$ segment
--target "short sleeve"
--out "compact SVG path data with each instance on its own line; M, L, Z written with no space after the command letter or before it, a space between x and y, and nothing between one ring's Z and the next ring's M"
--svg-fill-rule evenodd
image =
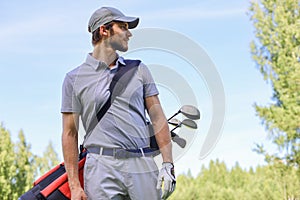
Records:
M79 99L76 93L74 82L71 77L67 74L65 77L62 87L62 98L61 109L61 113L67 113L65 112L74 113L80 113L82 109L82 107Z
M154 81L151 73L147 66L145 64L141 63L139 67L140 69L141 74L143 82L144 98L147 97L157 95L159 94L159 92Z

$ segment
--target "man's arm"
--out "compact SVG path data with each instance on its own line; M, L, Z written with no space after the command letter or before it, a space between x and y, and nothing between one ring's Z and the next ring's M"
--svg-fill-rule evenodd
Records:
M155 96L146 97L145 100L146 107L153 126L154 131L157 142L160 149L161 155L162 153L163 162L168 162L173 163L172 151L172 147L171 138L167 121L160 103L159 99L157 95L153 95Z
M172 147L171 138L168 126L167 120L164 114L157 95L154 96L146 97L145 101L146 105L151 121L152 122L156 140L158 144L160 152L161 152L163 160L162 168L159 173L157 183L157 189L162 188L162 184L164 184L163 190L161 198L166 199L174 192L176 184L176 178L175 178L173 161L172 152Z
M69 187L70 187L72 200L86 200L87 198L80 184L79 178L78 175L78 132L79 116L78 114L70 113L63 113L63 124L62 143L62 147L65 166L68 177Z

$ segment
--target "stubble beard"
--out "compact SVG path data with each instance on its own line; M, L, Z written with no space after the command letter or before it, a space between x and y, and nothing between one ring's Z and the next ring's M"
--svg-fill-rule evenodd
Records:
M115 50L121 51L122 52L126 52L128 49L128 42L126 41L125 40L122 36L123 35L118 35L113 32L111 32L112 36L110 39L110 41L111 47Z
M120 42L116 41L114 42L112 42L111 45L114 50L117 50L122 52L126 52L128 49L128 44L125 45L125 44L119 41Z

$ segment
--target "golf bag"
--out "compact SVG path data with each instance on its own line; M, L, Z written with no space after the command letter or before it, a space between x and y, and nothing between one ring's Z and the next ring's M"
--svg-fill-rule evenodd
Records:
M19 200L67 200L71 199L71 193L69 187L67 175L64 163L61 163L49 171L34 182L34 187L28 191L19 198ZM87 152L83 149L79 155L78 169L79 171L79 178L82 188L83 186L83 171Z

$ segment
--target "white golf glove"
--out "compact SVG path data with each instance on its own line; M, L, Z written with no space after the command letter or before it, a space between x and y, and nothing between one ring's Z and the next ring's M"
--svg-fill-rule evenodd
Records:
M157 189L158 189L162 188L162 184L164 184L162 194L162 199L164 200L166 199L174 192L176 184L176 180L174 172L174 166L173 164L168 162L164 162L158 176Z

